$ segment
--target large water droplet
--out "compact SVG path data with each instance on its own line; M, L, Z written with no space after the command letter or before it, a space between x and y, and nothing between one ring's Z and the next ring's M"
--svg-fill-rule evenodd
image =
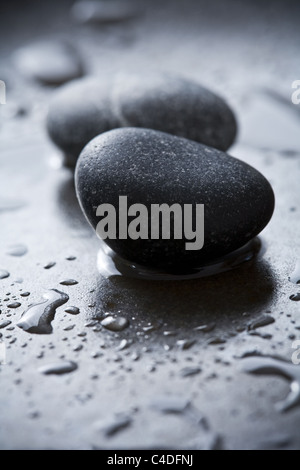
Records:
M180 375L183 377L187 377L195 375L201 372L201 368L196 366L194 367L185 367L180 370Z
M73 361L57 361L59 362L55 362L44 365L39 368L38 371L46 375L54 374L58 375L62 374L69 373L77 369L77 364Z
M300 404L300 370L299 365L295 365L288 362L283 359L276 358L269 356L257 356L255 357L247 358L243 360L243 370L250 373L265 375L265 374L272 375L278 375L290 381L290 392L286 399L276 405L279 411L286 411Z
M26 291L27 292L23 292L19 295L23 297L28 297L30 294L30 292Z
M65 312L66 312L73 315L76 315L80 313L80 309L78 307L74 306L71 306L67 308L66 307Z
M214 330L216 326L216 324L212 322L212 323L201 325L194 328L195 331L210 332Z
M120 343L117 348L120 351L125 349L129 347L131 343L130 341L126 339L122 339Z
M291 300L296 301L300 301L300 293L296 293L298 294L293 294L289 297L290 299Z
M186 350L190 348L195 344L196 340L182 339L184 340L178 340L176 343L180 350Z
M73 279L67 279L60 282L61 285L70 286L78 284L78 281L77 281Z
M171 395L163 395L154 398L149 404L152 409L160 412L163 414L175 414L182 418L182 425L188 424L188 425L192 432L192 437L187 439L185 448L196 450L214 450L221 449L222 445L221 440L219 435L211 430L208 422L206 418L190 401L187 397ZM183 448L180 444L179 448Z
M156 410L160 411L164 413L183 413L189 405L190 401L184 397L171 395L163 395L154 398L150 403L150 407Z
M43 295L46 299L45 301L30 306L28 310L24 312L21 318L16 325L25 331L32 333L41 334L48 334L52 333L52 327L51 323L53 320L55 315L56 309L68 301L69 296L63 292L55 289L51 289Z
M0 270L0 279L4 279L10 276L9 272L5 270L1 269Z
M4 328L12 323L10 322L12 321L6 320L2 320L4 321L0 322L0 329Z
M13 256L17 256L18 257L22 256L26 254L28 250L26 246L22 244L15 244L10 246L9 245L7 252L6 250L6 254Z
M124 330L129 324L128 320L126 318L122 317L117 317L115 318L111 316L108 316L102 320L101 323L102 326L111 331L118 332Z
M275 322L275 320L272 316L268 315L263 315L261 316L249 324L248 327L249 330L253 330L266 326Z
M44 267L44 269L50 269L56 265L56 262L52 261L48 262Z
M13 302L7 305L8 308L13 308L13 309L17 308L21 306L21 303L19 302Z

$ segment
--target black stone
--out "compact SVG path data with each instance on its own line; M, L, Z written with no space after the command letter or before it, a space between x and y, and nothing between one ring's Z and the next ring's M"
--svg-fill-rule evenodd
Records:
M103 203L110 203L116 208L118 218L119 196L128 196L128 207L135 203L145 204L150 215L151 204L194 204L204 204L205 216L205 230L204 245L202 249L190 251L185 249L186 239L153 240L145 239L106 240L107 244L123 258L146 266L162 268L170 272L198 267L205 263L209 263L242 246L259 233L271 218L274 207L274 194L268 181L256 170L247 164L225 153L192 141L149 129L127 128L113 130L95 138L83 149L77 164L75 178L77 195L82 208L89 222L95 229L101 218L96 215L96 208Z
M152 74L148 75L124 75L108 76L104 78L89 78L74 81L60 88L50 105L47 123L48 132L55 144L62 149L66 156L66 164L74 167L79 154L85 145L94 137L106 131L121 127L140 127L158 130L200 142L222 150L227 150L234 141L237 130L236 120L233 113L223 99L194 82L165 74Z

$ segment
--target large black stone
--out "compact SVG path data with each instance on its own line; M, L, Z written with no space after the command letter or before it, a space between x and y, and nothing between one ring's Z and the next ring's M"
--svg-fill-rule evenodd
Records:
M120 74L112 77L83 79L74 81L60 88L50 104L47 123L48 132L55 144L62 149L66 156L66 164L74 167L79 154L85 145L94 137L108 130L121 127L140 127L158 130L194 140L222 150L227 150L235 139L237 128L236 121L233 113L224 100L205 88L191 81L165 74L133 75L124 75Z
M263 175L247 164L223 152L192 141L149 129L126 128L109 131L95 138L84 148L77 163L75 178L77 195L81 206L89 222L95 228L102 217L96 216L96 208L103 203L113 204L118 215L119 196L127 196L128 207L135 203L145 204L150 214L151 204L180 204L183 209L183 204L204 204L205 219L204 246L199 250L186 250L186 239L154 240L150 239L107 239L106 243L122 257L142 265L162 268L168 271L194 268L213 261L244 245L261 231L271 218L274 207L274 195L270 185Z

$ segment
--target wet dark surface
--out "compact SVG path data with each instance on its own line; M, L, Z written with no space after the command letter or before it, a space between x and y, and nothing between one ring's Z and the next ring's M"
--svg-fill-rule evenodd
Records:
M299 377L300 303L289 298L299 292L299 217L300 107L291 103L292 81L299 79L299 36L298 13L294 2L205 2L145 2L142 13L128 20L104 25L79 25L71 19L71 1L22 3L1 4L0 78L7 84L7 103L0 106L1 177L0 198L1 245L0 254L0 358L5 356L5 364L0 365L0 449L116 449L167 448L176 449L221 448L228 449L299 448ZM22 75L13 63L12 54L18 48L34 40L65 38L77 49L88 75L132 71L166 70L193 79L224 97L236 112L239 124L239 137L229 153L255 167L269 179L275 192L276 206L272 220L261 235L263 249L260 255L233 270L200 279L159 281L112 276L106 279L98 270L97 261L100 243L82 215L75 196L72 172L60 165L60 153L49 141L44 127L48 103L55 88L44 86ZM41 303L48 289L60 290L68 301L40 314L47 334L26 331L18 326L23 313L33 304Z

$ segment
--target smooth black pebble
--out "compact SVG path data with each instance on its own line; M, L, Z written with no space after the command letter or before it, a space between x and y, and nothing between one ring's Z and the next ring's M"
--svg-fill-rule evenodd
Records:
M154 130L134 128L112 130L93 139L83 150L78 161L75 174L76 190L81 207L91 225L95 228L101 218L96 215L96 210L99 205L106 203L113 205L116 210L118 222L119 196L127 196L128 207L136 202L147 206L149 217L151 212L151 204L180 204L183 212L184 204L193 204L193 222L195 222L195 204L204 204L204 247L199 250L186 250L185 243L189 241L185 238L164 240L138 239L116 239L106 239L106 243L118 254L125 259L145 266L161 268L170 272L183 271L198 268L219 258L244 245L264 228L272 216L274 205L274 195L270 185L263 175L247 164L225 153L198 143Z
M65 153L65 164L70 167L75 166L78 156L83 148L92 138L111 129L123 127L138 127L158 130L197 141L221 150L227 150L234 141L237 130L236 120L232 111L222 98L196 83L169 74L129 75L123 75L119 75L77 80L60 88L50 104L47 122L48 133L53 141Z

